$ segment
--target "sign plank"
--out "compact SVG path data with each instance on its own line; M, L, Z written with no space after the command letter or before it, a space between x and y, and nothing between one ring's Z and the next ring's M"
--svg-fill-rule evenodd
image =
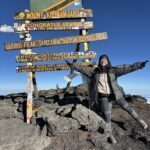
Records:
M32 48L43 47L57 45L69 44L78 43L90 42L92 41L103 40L107 39L107 33L105 32L101 33L91 34L88 35L82 36L77 36L63 37L51 39L46 40L42 40L28 41L24 42L10 43L5 43L4 46L5 50L15 50Z
M52 71L64 70L68 70L71 68L65 63L61 63L63 64L54 64L40 65L32 66L34 65L28 66L18 66L17 68L17 72L20 72L18 73L23 72L37 72ZM78 63L78 65L85 66L92 65L92 62L88 62L84 63Z
M15 23L14 26L14 31L17 32L35 31L40 31L55 30L75 30L88 29L92 29L93 27L93 22L91 21L87 22L43 22L31 23L27 24Z
M82 8L82 4L81 0L30 0L30 7L32 11L44 11L42 10L47 11L59 10L68 9L66 10L71 9L80 9Z
M17 62L21 63L26 62L36 62L43 61L56 60L60 60L75 59L81 59L94 58L96 57L96 53L93 51L90 51L86 52L76 52L64 53L60 53L44 54L34 54L24 55L20 55L16 57Z
M69 10L53 11L47 12L43 11L39 12L19 12L15 13L14 18L16 20L38 20L53 19L67 19L78 18L82 18L93 17L92 10L90 9L82 9L78 10Z

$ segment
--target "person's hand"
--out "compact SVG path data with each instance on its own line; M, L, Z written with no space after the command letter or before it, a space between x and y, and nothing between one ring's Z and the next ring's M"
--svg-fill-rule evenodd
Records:
M146 63L150 62L147 60L143 62L140 64L141 69L142 68L144 68L146 64Z
M66 64L70 67L72 67L72 63L68 62L70 61L65 60Z

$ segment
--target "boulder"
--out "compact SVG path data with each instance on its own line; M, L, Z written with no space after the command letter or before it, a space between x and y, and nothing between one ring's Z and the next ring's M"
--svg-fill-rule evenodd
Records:
M72 113L72 117L76 119L82 127L89 131L98 131L100 128L105 129L106 125L105 121L99 116L94 112L87 108L81 105L77 105L73 112Z
M9 98L14 99L18 97L21 97L26 98L27 97L27 93L23 92L24 93L15 93L9 94L5 97Z
M17 97L13 99L14 103L22 103L25 99L22 97Z
M74 105L70 105L62 106L58 109L57 109L56 113L57 113L62 116L68 116L78 121L79 125L83 128L82 129L90 131L98 131L100 128L105 129L106 125L104 120L99 116L96 113L80 104L79 104L75 106Z
M147 98L146 100L144 97L137 95L133 95L127 94L125 97L128 102L133 103L136 101L139 101L144 103L147 102Z
M75 129L79 129L80 127L80 126L76 120L74 119L63 117L61 117L57 115L51 114L51 116L45 118L46 122L47 130L47 135L49 136L61 134L66 133Z
M42 150L48 146L51 143L51 139L48 137L41 135L39 135L38 130L38 128L34 126L30 125L29 125L25 123L21 120L20 119L12 118L13 119L1 120L0 121L0 149L3 150Z
M4 100L5 98L5 96L1 95L0 96L0 100Z
M79 96L79 95L85 97L89 96L88 95L88 85L86 84L82 84L78 85L78 86L74 88L74 93Z
M8 103L6 102L8 101L3 100L5 101L1 101L0 106L0 120L8 119L13 118L18 118L16 117L22 118L22 114L21 116L17 111L18 106L14 105L15 104L11 105Z
M38 113L38 118L43 118L44 121L47 128L47 135L50 136L56 135L68 132L75 129L79 129L80 127L80 126L77 120L76 120L72 118L64 117L59 115L55 112L58 108L58 105L57 104L53 105L55 104L52 105L54 106L50 105L51 106L53 107L42 107L44 108L39 112Z

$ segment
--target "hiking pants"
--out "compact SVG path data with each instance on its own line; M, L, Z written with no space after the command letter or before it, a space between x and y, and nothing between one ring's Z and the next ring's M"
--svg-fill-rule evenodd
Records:
M111 131L111 118L112 102L111 97L99 97L98 102L99 100L99 107L102 114L103 119L105 120L108 125L108 130ZM117 105L118 105L127 112L135 119L139 118L138 117L138 115L133 108L132 109L126 101L125 98L122 98L120 99L116 101L115 101Z

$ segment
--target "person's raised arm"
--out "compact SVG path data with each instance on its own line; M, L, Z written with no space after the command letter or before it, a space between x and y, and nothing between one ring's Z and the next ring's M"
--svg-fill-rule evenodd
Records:
M147 61L141 62L137 62L131 65L124 65L121 67L114 67L114 70L117 77L127 74L131 72L133 72L139 69L143 69L145 66L147 62L148 64L148 59Z
M65 60L67 64L70 68L75 70L86 76L90 78L91 76L92 78L94 68L92 67L81 66L75 63L70 63L70 62Z

